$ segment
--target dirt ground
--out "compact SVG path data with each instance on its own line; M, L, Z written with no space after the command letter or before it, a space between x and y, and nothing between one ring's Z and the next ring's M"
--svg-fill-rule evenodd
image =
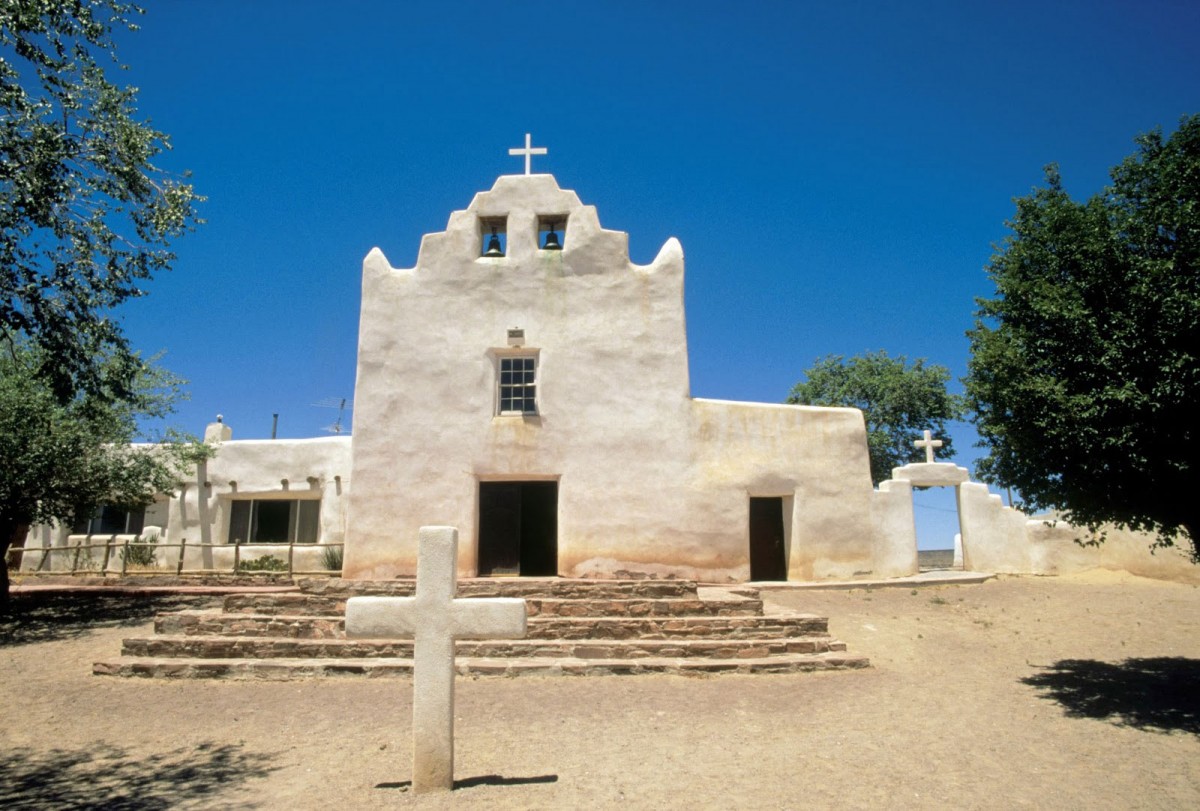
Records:
M1200 808L1200 588L1108 574L1072 578L1008 578L973 586L775 593L769 599L831 617L831 630L874 664L866 671L777 676L458 679L456 789L452 794L414 796L409 789L411 689L407 680L332 680L289 683L125 680L90 676L91 661L116 654L121 637L147 632L154 608L190 601L173 598L117 602L77 596L66 602L19 602L17 619L0 625L0 808L109 809L545 808Z

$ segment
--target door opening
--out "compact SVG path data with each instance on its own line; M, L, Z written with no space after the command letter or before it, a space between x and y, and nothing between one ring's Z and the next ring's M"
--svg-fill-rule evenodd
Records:
M755 581L787 581L787 574L784 511L784 499L780 497L751 497L749 515L750 559L750 580Z
M558 483L554 481L479 482L478 576L557 576L557 497Z

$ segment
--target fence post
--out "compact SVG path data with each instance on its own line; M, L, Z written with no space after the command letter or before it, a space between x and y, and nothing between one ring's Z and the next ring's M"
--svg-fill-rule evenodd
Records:
M124 577L127 571L129 542L131 537L127 535L123 542L122 555L121 576Z
M110 535L106 540L105 544L103 562L101 568L101 575L103 576L107 574L107 567L110 559L111 551L112 536Z
M240 542L235 540L234 561L233 572L235 576L239 573L240 565Z
M181 537L181 542L179 546L179 555L177 563L176 575L180 577L184 566L184 559L186 547L186 537Z
M77 572L79 558L82 550L82 544L77 544L75 547L75 551L73 556L70 573L73 575Z
M293 567L295 544L294 540L289 542L288 561L288 572L289 578L293 576Z

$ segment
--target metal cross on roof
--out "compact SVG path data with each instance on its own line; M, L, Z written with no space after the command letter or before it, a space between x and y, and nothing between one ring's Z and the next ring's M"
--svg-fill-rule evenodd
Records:
M513 156L519 156L523 155L525 159L525 175L531 175L531 155L544 155L548 153L547 148L541 147L536 148L531 146L531 134L526 132L525 139L525 144L524 148L509 148L509 154Z

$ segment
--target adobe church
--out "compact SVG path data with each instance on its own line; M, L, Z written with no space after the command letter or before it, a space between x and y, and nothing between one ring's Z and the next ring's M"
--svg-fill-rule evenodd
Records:
M864 419L857 409L716 401L690 396L682 247L672 237L646 267L629 261L627 234L602 228L597 211L547 174L532 174L529 137L523 150L525 174L503 175L464 210L451 213L446 230L423 237L415 267L397 270L377 248L364 260L353 435L294 440L237 440L219 420L205 431L218 453L197 468L196 476L137 515L106 509L86 528L34 527L27 540L22 570L58 570L79 564L81 544L155 531L186 550L163 548L157 566L226 570L257 556L286 557L296 569L320 569L323 549L305 544L344 544L343 577L355 580L415 575L419 526L448 525L459 529L459 576L675 577L704 582L882 579L918 573L912 487L954 486L961 530L960 560L964 568L997 572L1061 573L1099 566L1187 579L1200 570L1170 549L1151 556L1146 535L1114 532L1099 550L1076 546L1074 528L1027 517L969 478L966 469L935 460L929 436L926 463L904 466L876 490L871 484ZM99 568L113 570L108 549Z
M344 577L383 578L415 572L417 529L426 524L456 525L464 539L459 566L462 575L673 576L706 581L841 578L895 570L875 544L864 418L857 410L701 400L690 396L684 306L684 256L678 240L669 239L649 266L630 263L627 234L602 229L597 211L545 174L503 175L464 210L452 213L446 231L424 236L415 268L395 269L377 249L364 262Z

